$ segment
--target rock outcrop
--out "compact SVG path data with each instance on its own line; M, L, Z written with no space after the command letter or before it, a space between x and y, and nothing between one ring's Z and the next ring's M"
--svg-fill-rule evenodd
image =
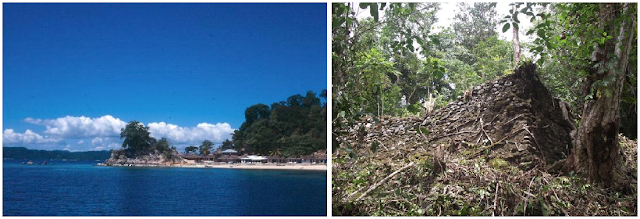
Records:
M177 155L179 155L177 151L173 150L168 154L161 153L157 151L152 152L131 157L126 156L125 150L113 150L111 154L110 158L103 163L108 166L119 165L126 166L130 165L137 166L162 166L171 165L175 163L180 163L182 159Z

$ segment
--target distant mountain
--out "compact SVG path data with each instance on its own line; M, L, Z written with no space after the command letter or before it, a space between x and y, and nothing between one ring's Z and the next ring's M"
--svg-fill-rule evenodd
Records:
M3 147L3 158L22 159L52 159L87 160L105 160L109 158L111 153L110 151L94 151L76 152L72 152L64 150L56 150L52 151L42 150L34 150L28 149L24 147Z

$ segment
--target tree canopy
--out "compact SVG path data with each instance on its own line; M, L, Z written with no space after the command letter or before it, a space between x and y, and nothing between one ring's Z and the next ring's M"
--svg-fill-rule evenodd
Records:
M306 155L310 154L317 151L326 149L326 104L322 104L321 99L326 97L326 90L319 97L314 91L309 91L303 96L299 94L290 96L284 101L273 103L270 107L264 104L258 104L248 107L245 112L245 122L233 133L233 142L223 142L223 149L231 148L248 153L253 153L265 155L275 155L288 157Z

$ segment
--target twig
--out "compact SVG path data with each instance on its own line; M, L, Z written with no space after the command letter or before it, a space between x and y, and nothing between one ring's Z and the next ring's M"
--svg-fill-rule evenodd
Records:
M496 216L494 215L496 210L498 197L499 185L499 180L496 185L496 189L494 201L492 216Z
M527 196L524 201L524 205L523 216L526 216L526 212L528 201L529 196ZM528 190L530 191L533 180L534 182L535 177L536 176L532 177L531 181L530 181ZM532 193L526 192L530 194ZM533 195L532 195L532 196L536 197Z
M510 133L506 136L504 137L500 140L488 146L480 148L478 148L482 150L479 150L473 153L472 155L476 156L481 153L483 152L483 150L489 149L499 144L505 140L511 137L515 134L520 132L524 130L525 129L520 129L515 131L514 131Z
M542 171L538 170L542 175L543 173L542 178L549 186L549 187L554 194L557 200L559 201L562 199L559 199L558 195L557 197L557 192L556 194L554 187L553 189L553 185L552 185L548 182L544 176L544 173Z
M430 141L434 141L442 138L451 136L456 135L462 134L465 133L475 133L472 131L460 131L462 132L453 133L440 136L432 138Z
M541 149L534 135L529 129L529 127L525 125L525 126L522 128L530 134L533 139L535 144L536 144L536 148L537 148L541 155L543 160L546 160L544 154L543 154Z
M354 192L350 194L345 198L350 199L351 199L352 196L359 192L366 187L362 187L360 188Z
M508 121L504 123L502 124L505 125L509 123L522 116L522 114L519 115Z
M383 179L371 187L355 200L355 201L359 201L369 193L391 178L400 172L410 167L414 166L415 163L412 160L407 166L403 167L396 171L392 173L388 176Z
M386 151L389 151L389 149L380 141L376 139L375 141L376 141L384 148L385 148Z
M486 132L485 131L483 127L483 121L481 117L480 119L480 126L482 133L485 133L483 134L487 137L491 144L493 144L493 142Z

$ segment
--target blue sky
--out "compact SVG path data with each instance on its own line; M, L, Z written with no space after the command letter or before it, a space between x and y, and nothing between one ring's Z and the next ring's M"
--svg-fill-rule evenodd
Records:
M166 137L179 148L200 143L205 139L212 140L216 143L230 137L230 133L244 122L244 110L251 105L258 103L270 104L310 90L318 93L327 87L326 4L10 4L5 3L3 9L3 146L24 146L35 149L102 150L120 147L119 130L127 121L136 120L150 126L153 137Z

